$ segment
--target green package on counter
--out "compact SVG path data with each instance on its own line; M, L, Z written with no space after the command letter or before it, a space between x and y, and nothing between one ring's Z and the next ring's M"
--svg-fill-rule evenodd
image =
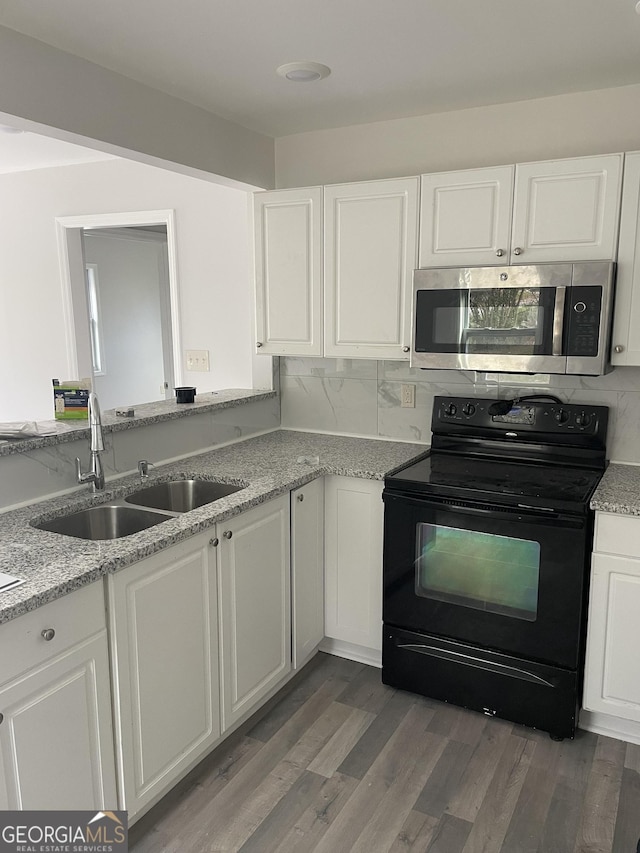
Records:
M72 380L61 382L55 379L53 381L54 405L55 420L86 420L88 416L88 400L91 388L90 381L86 380Z

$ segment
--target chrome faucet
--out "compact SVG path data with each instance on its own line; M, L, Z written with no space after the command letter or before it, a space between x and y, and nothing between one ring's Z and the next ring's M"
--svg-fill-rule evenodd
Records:
M104 451L104 443L102 431L101 414L97 395L91 391L88 401L88 413L90 429L91 470L83 474L81 467L80 457L75 458L77 482L82 484L92 482L93 491L104 490L105 484L104 471L99 453Z

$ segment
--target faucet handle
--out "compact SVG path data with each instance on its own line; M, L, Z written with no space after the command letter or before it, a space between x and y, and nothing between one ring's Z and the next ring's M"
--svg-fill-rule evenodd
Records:
M148 470L149 466L153 467L153 463L152 463L145 459L138 461L137 466L140 477L144 479L144 478L148 477Z

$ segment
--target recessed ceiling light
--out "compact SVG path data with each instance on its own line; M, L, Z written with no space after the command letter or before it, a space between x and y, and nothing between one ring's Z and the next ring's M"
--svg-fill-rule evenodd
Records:
M331 73L331 69L327 66L316 62L306 61L300 61L283 64L275 70L279 75L293 82L313 82L325 78Z

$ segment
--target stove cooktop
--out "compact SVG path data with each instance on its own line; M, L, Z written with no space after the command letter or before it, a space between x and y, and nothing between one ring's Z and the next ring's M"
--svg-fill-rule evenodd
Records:
M428 456L388 477L385 484L389 488L429 495L483 501L492 501L515 506L519 505L553 509L585 509L604 471L568 467L560 463L530 464L510 460L484 459L431 452Z

